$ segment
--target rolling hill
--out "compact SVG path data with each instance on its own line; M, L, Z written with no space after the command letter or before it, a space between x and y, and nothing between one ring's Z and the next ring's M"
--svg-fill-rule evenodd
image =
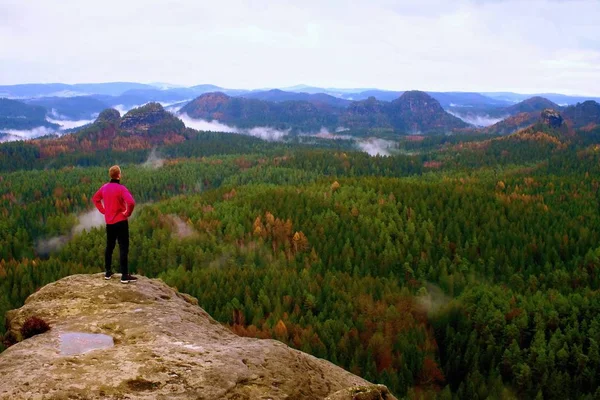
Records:
M372 97L366 100L350 102L345 109L333 107L319 102L314 103L306 100L294 100L277 102L255 99L232 97L220 92L203 94L182 108L180 112L194 118L209 120L216 120L241 127L269 126L300 131L320 130L321 126L332 130L340 127L347 127L357 129L369 129L378 128L393 129L401 133L411 133L420 132L424 133L445 132L468 127L466 123L444 111L439 102L423 92L411 91L404 94L392 102L383 102Z
M322 105L328 105L341 108L347 107L352 101L343 99L322 93L318 93L314 94L301 92L289 92L276 89L271 89L273 90L251 92L240 95L240 97L276 102L293 101L306 101L313 104Z
M563 112L564 116L574 128L592 127L600 125L600 104L595 101L590 100L565 108Z
M102 101L90 96L78 96L74 97L46 97L27 100L25 103L44 107L50 115L57 119L67 119L78 120L90 118L92 115L97 114L108 107L108 105Z
M27 130L39 127L58 128L58 125L51 123L46 120L46 108L39 106L26 104L22 102L8 99L0 98L0 130Z

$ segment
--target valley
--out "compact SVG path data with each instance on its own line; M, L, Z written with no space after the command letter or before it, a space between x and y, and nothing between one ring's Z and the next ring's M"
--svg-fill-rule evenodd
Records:
M0 144L0 314L21 306L26 297L48 283L72 274L102 272L105 234L103 225L88 218L91 194L106 181L108 166L118 163L124 169L124 182L140 204L131 221L130 267L138 274L157 278L198 299L200 306L230 331L245 337L274 338L294 348L327 360L369 381L385 384L398 398L593 398L599 390L600 232L600 123L597 103L592 100L564 107L539 98L511 105L494 104L499 115L511 115L496 125L478 129L449 114L435 97L423 92L404 92L394 99L347 100L315 94L272 99L282 93L250 98L209 91L195 97L175 112L155 101L122 113L113 108L93 109L93 121L74 132ZM236 128L225 132L192 129L181 115ZM26 106L28 121L43 121L43 100ZM92 109L79 113L61 109L61 115L90 119ZM385 148L387 153L359 151L364 144ZM255 128L271 128L270 137ZM4 336L4 346L12 345L10 337ZM0 319L0 336L7 332Z

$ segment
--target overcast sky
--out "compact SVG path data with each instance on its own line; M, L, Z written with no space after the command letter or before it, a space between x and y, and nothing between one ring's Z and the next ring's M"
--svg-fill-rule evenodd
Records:
M118 81L163 82L186 85L210 83L230 88L282 87L303 84L326 87L373 87L397 90L517 91L524 93L556 92L600 96L600 0L421 0L417 1L387 0L350 1L332 0L258 1L150 0L0 0L0 84L43 82L73 83Z

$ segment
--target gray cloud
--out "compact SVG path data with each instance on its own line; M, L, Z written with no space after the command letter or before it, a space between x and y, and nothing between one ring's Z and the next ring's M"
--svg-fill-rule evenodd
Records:
M554 92L600 95L600 81L593 78L599 73L600 2L593 0L558 1L554 0L424 0L420 2L389 0L347 3L340 0L326 1L309 0L292 4L280 2L260 3L238 0L207 3L188 0L154 2L105 0L100 8L96 3L71 0L55 2L33 0L2 5L0 29L2 84L30 82L165 81L182 84L212 83L225 86L247 88L289 86L300 83L329 87L377 87L400 90L415 88L431 90ZM56 43L63 43L59 58L56 54Z

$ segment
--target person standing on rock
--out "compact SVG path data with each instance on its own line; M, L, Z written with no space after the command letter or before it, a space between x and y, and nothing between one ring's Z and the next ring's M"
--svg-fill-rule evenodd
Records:
M135 282L138 279L129 274L128 267L129 234L128 217L131 216L135 206L135 201L126 187L120 183L121 175L121 170L118 165L114 165L109 170L110 182L103 185L92 197L93 202L96 207L105 217L107 239L105 253L105 279L109 279L113 276L112 269L112 256L117 240L119 243L121 278L121 283Z

